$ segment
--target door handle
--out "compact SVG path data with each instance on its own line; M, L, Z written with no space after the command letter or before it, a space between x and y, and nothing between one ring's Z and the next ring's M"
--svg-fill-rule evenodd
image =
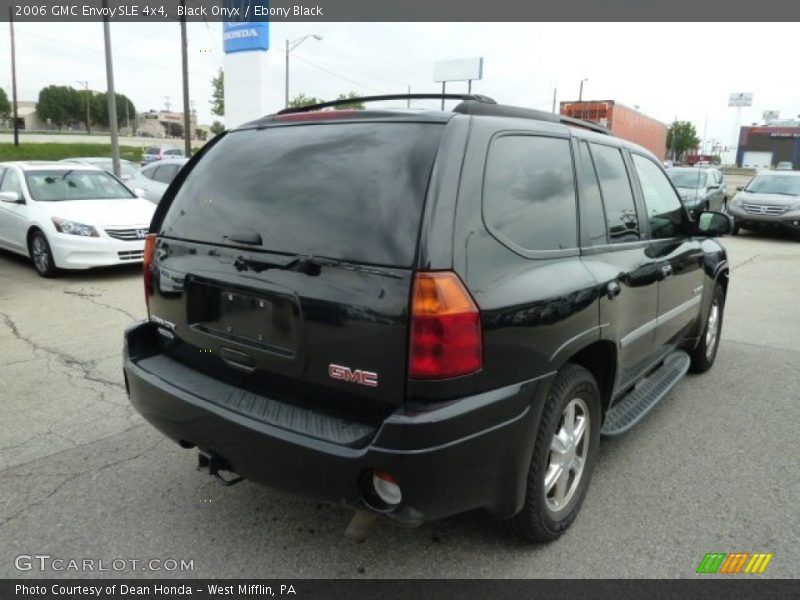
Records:
M618 282L614 281L607 284L606 290L606 294L609 300L613 300L615 297L619 296L621 292L621 288Z
M672 266L668 264L661 266L661 271L664 279L668 278L668 277L672 276L673 272Z

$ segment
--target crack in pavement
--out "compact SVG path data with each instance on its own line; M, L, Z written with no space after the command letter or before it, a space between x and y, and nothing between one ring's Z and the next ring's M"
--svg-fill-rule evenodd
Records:
M758 254L755 254L749 258L735 265L731 265L731 271L733 271L737 269L754 261L762 255Z
M63 294L71 295L90 302L96 305L113 310L128 317L134 321L138 321L142 319L142 317L133 315L133 314L123 309L108 303L101 302L95 299L96 298L101 296L101 294L91 294L80 289L79 291L63 290Z
M98 468L91 468L80 471L69 476L58 484L48 493L43 497L37 500L30 502L26 502L24 508L21 509L0 521L0 528L10 523L28 510L40 505L55 495L69 483L84 475L91 473L98 473L112 467L138 459L154 449L157 446L164 441L160 439L135 455L110 462ZM94 443L101 440L96 440L88 443Z
M92 371L96 366L96 360L81 360L62 351L51 348L40 344L29 338L22 335L13 319L6 313L0 313L3 317L5 325L10 329L12 334L15 338L28 344L35 351L40 351L56 358L69 368L77 368L83 373L83 379L117 390L121 389L124 390L124 385L117 381L113 381L93 375Z

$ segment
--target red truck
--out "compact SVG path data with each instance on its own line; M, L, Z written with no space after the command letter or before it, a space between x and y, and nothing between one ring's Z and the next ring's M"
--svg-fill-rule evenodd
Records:
M660 159L664 160L666 153L667 125L613 100L569 101L560 103L560 114L569 117L591 121L607 128L618 137L631 141L648 149Z

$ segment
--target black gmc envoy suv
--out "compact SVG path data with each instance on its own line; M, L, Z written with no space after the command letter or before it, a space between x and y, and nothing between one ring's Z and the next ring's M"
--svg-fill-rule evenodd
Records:
M380 514L410 526L480 507L505 522L526 541L553 541L574 521L589 486L600 437L619 435L637 423L690 370L701 373L712 367L719 343L729 272L725 249L712 238L732 229L728 216L707 210L691 220L655 155L592 124L533 110L501 105L484 96L463 95L453 110L336 109L337 102L284 111L218 135L177 175L158 207L146 242L144 280L149 319L125 332L124 374L131 402L147 421L185 448L198 447L200 464L228 485L242 477L355 509L357 520ZM407 97L365 97L366 102Z

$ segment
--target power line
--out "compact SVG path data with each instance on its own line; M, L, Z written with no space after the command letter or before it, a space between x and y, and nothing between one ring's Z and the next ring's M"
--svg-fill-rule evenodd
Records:
M292 56L297 59L332 76L343 80L368 90L383 94L386 93L386 89L381 90L339 74L304 58L295 53Z

